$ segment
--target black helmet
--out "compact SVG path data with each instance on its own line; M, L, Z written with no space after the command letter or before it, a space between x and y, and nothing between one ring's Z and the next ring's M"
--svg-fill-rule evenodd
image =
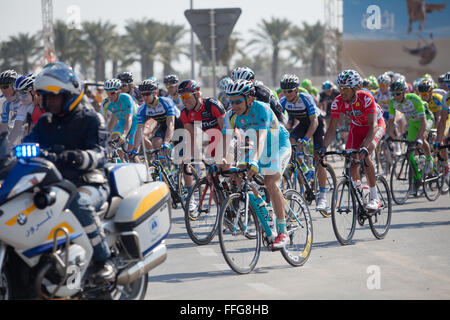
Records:
M290 74L287 74L283 75L280 81L280 88L283 89L293 89L297 88L300 84L300 80L299 79L296 75Z
M194 80L185 80L181 82L178 87L178 93L190 92L199 91L200 89L200 87L198 83Z
M418 87L418 91L423 93L427 92L431 92L433 88L433 82L429 78L425 78L419 83Z
M17 79L18 75L16 71L14 70L7 70L1 73L0 74L0 85L13 85Z
M178 76L173 74L172 75L168 75L165 77L164 78L163 83L166 85L173 85L178 83L179 81Z
M123 72L119 74L118 75L117 77L120 81L121 79L122 84L129 84L133 83L133 74L130 72Z
M407 86L404 80L400 79L391 83L390 88L391 92L399 92L406 91L407 87Z
M143 80L139 85L139 91L153 91L159 88L157 82L151 79L145 79L147 80Z

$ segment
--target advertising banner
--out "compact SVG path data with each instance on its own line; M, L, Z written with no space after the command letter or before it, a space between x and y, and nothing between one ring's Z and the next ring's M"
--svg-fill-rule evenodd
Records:
M438 0L343 0L343 41L342 64L343 68L353 68L361 72L365 76L372 74L377 76L388 70L404 74L409 82L428 73L435 79L440 75L450 70L450 1Z

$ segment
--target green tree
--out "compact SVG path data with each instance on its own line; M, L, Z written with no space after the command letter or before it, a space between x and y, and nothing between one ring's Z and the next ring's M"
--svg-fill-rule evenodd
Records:
M249 45L258 44L262 47L262 51L267 50L268 46L271 50L272 54L271 77L272 85L277 84L278 74L278 69L280 51L282 50L290 38L290 33L292 24L289 20L276 18L272 17L270 21L263 19L261 23L258 24L258 29L250 31L256 36L249 43Z
M100 22L84 22L82 25L84 33L84 39L88 44L88 48L91 50L86 50L86 54L88 54L94 62L95 76L95 81L101 81L105 80L105 65L110 55L110 52L114 44L114 38L116 35L115 29L116 25L106 22L98 21Z
M136 60L140 62L141 66L141 77L144 79L154 75L154 63L157 57L165 31L160 23L150 19L144 19L140 21L136 21L132 20L127 22L126 29L129 42L129 53L134 53Z
M161 43L159 47L159 51L160 59L163 64L163 69L164 75L166 75L174 73L174 70L172 66L172 61L178 61L181 54L187 54L184 50L185 46L179 43L184 36L186 31L183 25L178 25L171 23L173 24L163 24L162 27L165 30L163 36Z
M24 74L29 73L33 71L33 65L39 58L39 54L42 50L39 40L39 34L31 35L27 33L20 33L16 36L11 36L5 45L8 47L7 52L10 56L11 60L7 61L17 66L17 71Z

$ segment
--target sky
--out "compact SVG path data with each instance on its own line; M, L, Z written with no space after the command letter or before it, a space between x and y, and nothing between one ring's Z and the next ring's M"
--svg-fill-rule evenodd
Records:
M75 5L79 12L80 21L108 21L117 25L119 33L123 34L126 21L130 19L139 20L146 18L153 19L160 22L182 24L189 30L189 25L183 11L190 9L191 0L128 0L124 1L112 0L53 0L53 12L54 20L60 19L66 21L77 15L68 13L69 8ZM239 31L243 38L250 39L249 29L254 29L264 19L270 19L271 17L286 18L299 26L304 21L312 25L318 21L324 21L324 0L192 0L194 9L215 8L229 8L238 7L242 8L242 13L233 31ZM37 0L14 0L12 1L2 1L0 13L0 41L8 40L9 36L23 32L34 33L42 28L41 1ZM180 68L190 68L190 61L182 61ZM186 43L190 42L190 32L186 33Z

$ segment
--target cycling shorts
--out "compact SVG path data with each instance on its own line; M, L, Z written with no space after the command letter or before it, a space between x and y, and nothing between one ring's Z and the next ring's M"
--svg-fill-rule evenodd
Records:
M134 144L137 128L137 122L135 121L133 121L129 132L126 138L129 145L130 143L130 145ZM123 133L126 122L126 120L119 120L113 131L113 133L116 132L121 134Z
M280 172L280 176L282 176L289 163L291 156L292 149L286 147L280 149L278 155L274 155L270 157L269 161L263 161L266 159L260 159L258 164L260 168L260 173L264 176L269 175L273 175ZM264 158L264 154L260 158Z
M348 136L346 144L346 150L359 150L363 141L366 137L370 127L368 126L357 126L351 123ZM377 120L378 127L374 138L371 143L376 147L379 143L384 135L386 130L385 122L383 117Z
M419 130L420 130L421 124L420 120L416 120L418 121L409 121L408 134L407 140L411 142L412 142L416 141ZM426 128L426 133L429 132L433 125L433 123L432 119L427 119L426 122L427 123Z
M314 149L316 150L320 149L323 145L324 133L324 117L319 115L318 120L318 126L316 130L313 135ZM290 136L296 140L300 139L304 137L309 127L309 125L304 125L304 124L300 122L292 131L290 135Z

